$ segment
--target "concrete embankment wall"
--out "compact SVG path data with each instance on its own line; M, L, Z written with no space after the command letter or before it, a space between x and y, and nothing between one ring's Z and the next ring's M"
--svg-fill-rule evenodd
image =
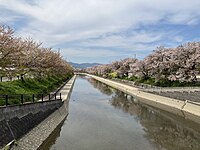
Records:
M68 114L68 102L73 86L75 79L74 75L67 83L63 88L64 90L67 85L67 91L65 91L65 94L62 93L62 100L56 100L40 102L32 104L24 104L24 105L4 107L0 108L0 131L0 142L1 146L0 148L9 142L14 140L18 140L16 145L12 145L12 149L17 149L22 150L20 149L34 150L38 149L42 143L65 118ZM61 88L60 92L62 92Z
M63 103L62 100L54 100L56 101L41 102L29 104L14 106L0 107L0 148L7 144L13 140L18 139L28 132L31 129L38 124L57 109L62 106Z
M122 91L128 94L133 96L139 100L140 101L151 106L156 107L158 108L172 113L177 114L187 119L200 123L200 105L187 102L188 101L183 101L166 97L161 96L141 91L137 88L127 85L106 79L92 75L88 74L84 74L91 77L110 86Z
M29 103L20 105L12 106L0 107L0 121L5 120L3 119L8 120L15 117L21 118L21 117L25 116L30 113L35 114L40 111L42 110L43 111L47 111L48 109L52 109L58 106L58 107L61 106L62 102L62 100L57 100L55 101L51 100L53 101L48 101L33 103Z

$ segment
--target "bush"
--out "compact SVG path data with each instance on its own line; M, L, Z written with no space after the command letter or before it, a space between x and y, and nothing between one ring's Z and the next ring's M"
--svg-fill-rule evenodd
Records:
M111 72L113 73L109 73L108 76L110 78L117 78L118 77L117 72Z

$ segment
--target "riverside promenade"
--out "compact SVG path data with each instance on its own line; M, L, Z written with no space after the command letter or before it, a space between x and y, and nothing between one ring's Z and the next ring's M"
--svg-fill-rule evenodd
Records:
M15 143L18 143L11 148L13 150L37 150L43 143L51 134L56 128L56 127L60 125L67 116L68 114L68 105L70 97L73 87L76 77L76 75L74 75L60 90L59 92L62 93L62 97L63 105L57 110L48 117L38 125L30 131L24 136Z
M138 88L141 91L150 93L166 97L177 99L184 101L187 101L193 103L200 103L200 87L159 87L146 84L139 83L141 84L137 85L136 85L134 81L130 81L121 79L108 79L114 81L131 86Z
M200 123L200 103L193 103L189 101L183 101L183 100L166 97L151 93L142 91L141 89L128 85L121 83L113 81L99 77L93 75L87 74L83 74L93 78L108 85L124 92L127 94L134 96L135 98L144 103L151 106L170 112L176 114L185 118L186 119L194 121L198 123Z

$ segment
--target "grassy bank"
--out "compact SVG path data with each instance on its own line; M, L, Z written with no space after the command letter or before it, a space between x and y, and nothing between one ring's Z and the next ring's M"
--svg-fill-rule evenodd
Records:
M36 95L36 98L39 98L39 95L43 94L46 95L52 91L53 91L59 87L64 81L68 80L73 76L70 74L66 74L68 75L58 77L56 76L52 76L47 78L39 79L33 78L35 79L25 79L24 81L20 80L13 81L7 82L1 82L0 85L0 95L19 95L19 98L14 98L11 100L9 100L9 104L16 104L20 103L20 95L23 94L27 97L24 99L32 99L32 94ZM4 105L5 103L5 97L0 97L0 105Z

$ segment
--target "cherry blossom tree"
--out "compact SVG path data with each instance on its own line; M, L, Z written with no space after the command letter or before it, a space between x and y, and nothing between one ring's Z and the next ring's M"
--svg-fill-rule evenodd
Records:
M31 39L24 39L17 37L14 36L14 30L11 28L7 26L0 26L0 76L6 76L10 77L15 76L21 76L22 80L24 75L28 74L34 77L44 77L52 75L62 75L64 74L73 72L72 68L67 61L66 61L61 57L60 53L54 51L50 48L46 48L42 47L42 43L38 43Z
M95 72L97 74L102 76L107 74L109 73L116 72L119 78L120 77L125 77L130 76L128 77L134 76L145 79L152 78L156 79L156 81L162 80L166 80L184 82L196 82L197 80L196 76L200 74L200 42L190 42L192 43L187 43L183 45L181 45L175 48L166 48L161 46L161 47L156 48L150 55L146 56L143 60L139 60L131 58L127 58L119 61L116 61L110 64L89 68L87 71L91 73Z

